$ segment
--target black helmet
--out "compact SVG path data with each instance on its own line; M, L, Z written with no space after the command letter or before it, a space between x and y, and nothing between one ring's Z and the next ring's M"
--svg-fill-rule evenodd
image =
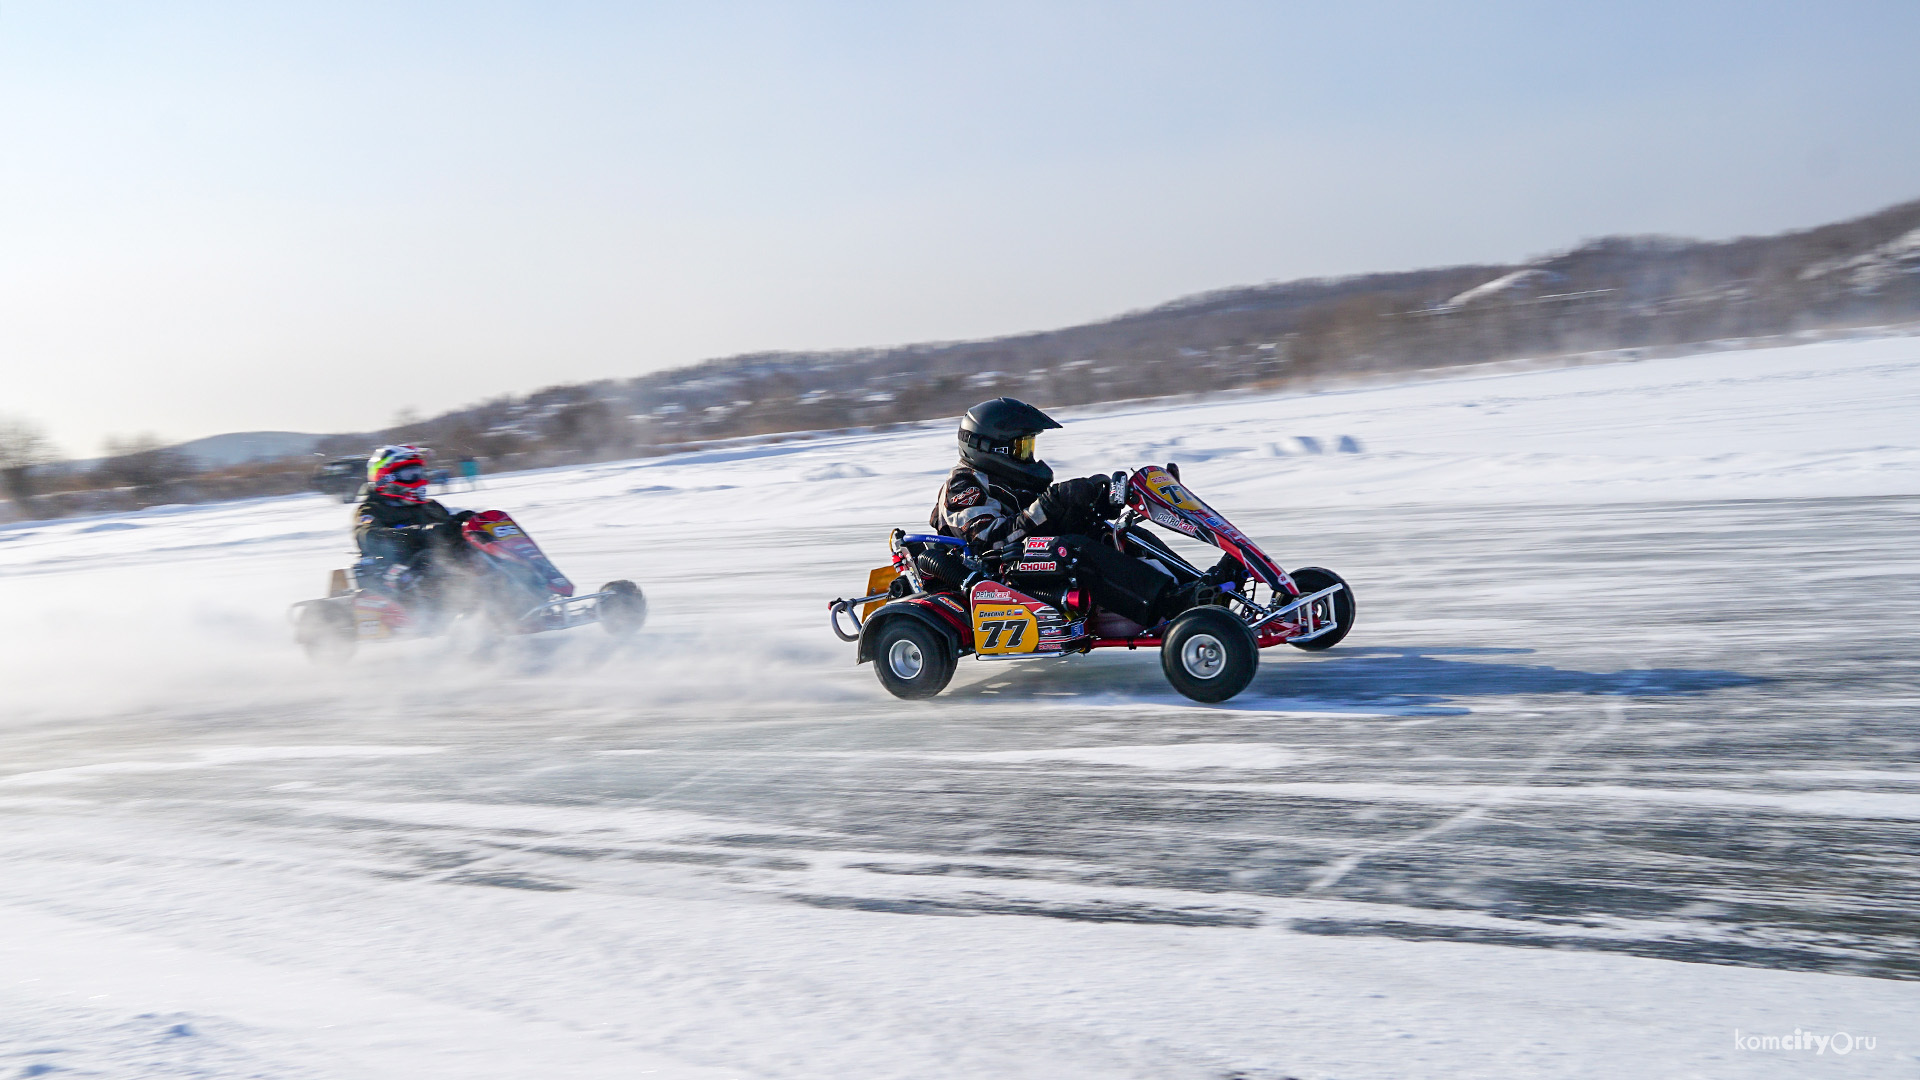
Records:
M1021 491L1038 492L1052 483L1052 469L1034 456L1034 439L1043 430L1061 428L1059 424L1037 408L1012 398L1002 397L981 403L968 410L960 422L958 434L961 462Z

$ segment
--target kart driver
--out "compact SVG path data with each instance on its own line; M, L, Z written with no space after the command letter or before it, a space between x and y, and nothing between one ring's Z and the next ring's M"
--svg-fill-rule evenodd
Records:
M1114 499L1114 483L1108 476L1093 476L1054 483L1052 468L1034 455L1038 434L1062 426L1036 407L1004 396L974 406L961 419L958 434L960 460L944 484L928 523L939 533L966 541L976 554L1030 535L1052 535L1071 552L1077 569L1098 606L1148 627L1205 601L1221 583L1242 579L1246 570L1231 556L1226 556L1199 581L1183 586L1159 566L1137 559L1093 538L1126 508Z
M460 526L473 512L450 513L445 507L425 494L430 480L423 448L407 445L387 445L376 450L367 462L369 493L357 510L353 534L361 553L384 567L379 581L396 595L414 590L428 577L437 559L455 559L460 548Z

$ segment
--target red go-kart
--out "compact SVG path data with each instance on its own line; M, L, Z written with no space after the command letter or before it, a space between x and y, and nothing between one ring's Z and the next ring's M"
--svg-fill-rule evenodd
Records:
M402 595L382 585L380 561L363 557L351 568L331 571L328 597L296 603L290 612L298 642L316 662L343 662L360 644L434 636L462 627L474 628L487 640L502 636L538 633L596 623L618 639L638 632L647 617L646 597L632 581L616 580L589 594L579 594L528 535L503 511L491 510L463 516L455 548L432 560L426 583Z
M986 662L1058 657L1104 648L1159 647L1167 680L1186 697L1209 703L1225 701L1246 688L1256 671L1259 650L1283 644L1306 650L1327 650L1346 636L1355 620L1354 592L1336 573L1316 567L1286 572L1236 528L1181 484L1176 465L1116 474L1128 510L1099 540L1158 567L1186 586L1205 575L1141 525L1146 521L1219 548L1245 567L1242 582L1225 584L1204 603L1149 627L1095 606L1076 578L1068 547L1039 535L977 557L953 537L892 531L892 562L871 572L866 596L830 602L830 623L838 637L858 644L857 662L874 661L880 682L898 698L927 699L944 689L965 654Z

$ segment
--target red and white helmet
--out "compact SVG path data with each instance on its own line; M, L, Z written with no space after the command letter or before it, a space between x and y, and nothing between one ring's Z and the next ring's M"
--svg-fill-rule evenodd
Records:
M426 492L429 481L426 465L427 451L420 447L408 445L388 445L378 449L369 457L367 474L369 487L373 492L398 501L420 503L427 501Z

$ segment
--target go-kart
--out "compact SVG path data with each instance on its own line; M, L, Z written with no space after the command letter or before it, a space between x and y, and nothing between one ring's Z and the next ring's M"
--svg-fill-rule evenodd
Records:
M616 638L630 637L644 625L648 609L642 592L631 580L610 581L595 593L576 595L573 586L508 514L495 510L459 516L457 542L435 555L425 579L411 589L397 590L385 584L386 562L363 556L352 567L331 571L328 597L296 603L290 611L297 641L315 661L344 662L359 644L434 636L462 626L478 629L488 640L498 636L531 634L596 623Z
M830 601L830 625L840 639L857 643L857 664L872 661L881 684L900 699L924 699L938 694L950 680L962 655L993 661L1062 657L1103 648L1159 647L1165 677L1179 692L1199 702L1223 702L1246 688L1255 673L1260 650L1283 644L1314 651L1330 648L1347 635L1355 621L1354 592L1336 573L1313 566L1285 572L1236 528L1181 484L1177 466L1170 464L1114 474L1115 502L1124 501L1127 510L1096 539L1163 570L1183 587L1211 579L1140 525L1147 522L1219 548L1238 562L1246 574L1204 592L1207 601L1147 627L1094 604L1077 576L1073 547L1049 536L1031 536L976 556L957 538L892 530L889 539L892 561L869 574L867 596Z

